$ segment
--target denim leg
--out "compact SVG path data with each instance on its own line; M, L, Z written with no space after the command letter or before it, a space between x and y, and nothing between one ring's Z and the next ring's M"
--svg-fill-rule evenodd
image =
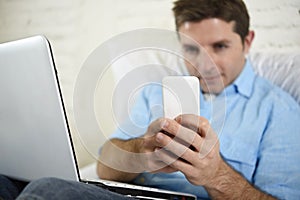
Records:
M17 199L18 200L53 200L61 199L60 200L70 199L93 200L122 200L126 200L131 199L116 193L111 192L102 188L92 185L72 181L68 181L60 179L54 178L45 178L30 182Z
M27 183L11 179L5 176L1 175L0 176L0 200L11 200L16 199L16 198L25 186L26 184Z

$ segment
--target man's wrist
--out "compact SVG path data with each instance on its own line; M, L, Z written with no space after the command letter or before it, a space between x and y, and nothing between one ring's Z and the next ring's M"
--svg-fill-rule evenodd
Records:
M231 199L239 199L242 195L244 190L246 190L247 186L249 184L239 173L234 170L223 160L222 161L219 168L216 173L214 178L212 178L212 180L208 182L208 184L204 186L209 194L209 195L215 199L226 199L227 195Z
M251 199L255 200L256 199L271 200L275 199L275 198L261 191L250 184L242 175L237 172L232 168L223 160L220 165L219 169L216 174L216 175L205 187L208 193L212 199L230 199L234 200L245 199Z

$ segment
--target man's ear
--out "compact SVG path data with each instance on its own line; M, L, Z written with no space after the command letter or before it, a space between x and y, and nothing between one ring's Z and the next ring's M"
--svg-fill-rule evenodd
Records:
M245 37L244 42L244 51L245 55L248 54L250 49L255 36L255 32L253 30L249 30L248 35Z

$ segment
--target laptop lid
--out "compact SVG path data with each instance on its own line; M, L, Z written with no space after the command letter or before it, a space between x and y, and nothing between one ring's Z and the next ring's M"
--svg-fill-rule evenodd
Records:
M78 181L79 177L78 168L73 153L73 148L68 125L65 114L65 110L63 106L62 97L49 43L45 37L40 35L16 41L0 44L0 92L1 96L0 105L0 173L15 178L27 181L34 180L43 177L56 177Z

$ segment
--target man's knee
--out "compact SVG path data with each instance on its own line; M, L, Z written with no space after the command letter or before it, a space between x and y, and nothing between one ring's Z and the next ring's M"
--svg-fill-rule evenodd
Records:
M64 180L56 178L43 178L30 182L25 188L21 194L18 198L19 199L51 199L57 195L56 191L60 191L61 188L65 188L68 184L67 185L68 182Z

